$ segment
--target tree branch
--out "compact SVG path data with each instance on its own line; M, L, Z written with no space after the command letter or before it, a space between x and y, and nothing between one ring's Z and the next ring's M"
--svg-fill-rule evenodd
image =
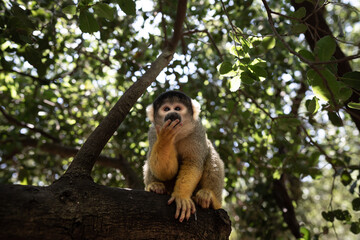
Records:
M124 177L128 187L134 189L144 189L144 186L142 180L130 165L128 161L120 154L118 158L112 158L104 155L100 155L97 159L96 163L102 166L119 169ZM29 146L27 147L39 148L41 151L66 158L70 157L74 157L78 153L79 149L72 147L70 147L55 143L42 143L36 139L32 139L28 138L29 139L22 139L19 141L24 147Z
M95 129L81 148L66 172L64 176L73 175L81 175L90 176L92 168L103 148L116 130L125 118L131 108L156 78L161 71L168 65L172 58L179 40L182 35L182 26L185 18L187 1L185 0L179 0L177 14L175 22L173 37L169 45L151 65L151 67L146 71L144 75L137 80L124 94L110 111L108 115L104 118L97 128Z
M39 133L43 136L48 138L54 141L55 142L60 142L60 140L41 129L35 127L34 125L20 121L13 117L7 113L6 112L2 106L0 106L0 111L8 121L8 122L16 125L22 127L29 129L31 131Z

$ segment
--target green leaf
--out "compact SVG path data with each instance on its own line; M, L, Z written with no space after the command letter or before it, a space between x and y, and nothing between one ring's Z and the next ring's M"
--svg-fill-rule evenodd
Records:
M122 11L127 15L135 15L136 13L136 4L134 0L117 0L117 2Z
M334 217L335 217L333 212L332 211L326 212L324 211L321 213L323 218L327 221L332 222L334 221Z
M354 211L360 211L360 198L355 198L352 202L352 207Z
M336 78L334 74L329 70L328 69L324 69L320 70L321 75L325 78L324 79L316 72L312 69L307 72L307 74L308 80L316 97L317 97L323 100L328 101L331 99L331 95L329 91L329 90L325 84L326 80L327 84L334 96L336 96L336 94L339 90L340 88L339 84L336 80Z
M80 12L79 21L80 28L82 32L92 33L97 31L100 29L98 24L93 15L94 14L92 14L86 10L84 10Z
M315 58L312 52L311 52L307 50L300 50L298 53L303 57L308 60L310 61L314 61L315 59Z
M328 115L329 119L334 126L339 126L337 127L343 126L343 124L342 119L335 113L337 112L328 112Z
M264 77L265 79L268 75L266 70L262 67L257 64L258 65L250 65L249 67L253 72L253 73L259 77Z
M229 50L230 54L231 54L237 57L244 57L245 55L242 49L242 47L233 45Z
M240 76L237 76L233 77L230 81L230 91L234 92L238 90L240 88L241 82Z
M340 89L339 89L337 94L336 94L339 99L345 101L350 98L353 92L354 91L350 88L345 86L345 84L341 82L338 82L340 87Z
M273 37L265 37L262 42L262 46L266 49L264 50L269 50L274 48L276 44L276 39Z
M311 235L309 230L308 229L304 227L300 227L300 232L302 235L302 239L305 240L309 240L311 239Z
M352 181L352 179L350 173L348 171L344 170L341 175L341 181L344 186L345 186L349 185Z
M279 180L281 178L281 174L279 170L276 170L273 174L273 179Z
M349 102L351 103L348 103L348 107L351 108L360 110L360 103L353 102Z
M311 114L315 114L318 110L320 106L318 102L318 99L315 97L312 98L314 99L308 100L306 102L306 107L309 113Z
M317 42L314 49L315 55L319 61L329 61L334 53L335 53L336 47L336 43L334 39L330 36L326 36L317 41Z
M306 11L305 7L302 7L300 8L291 14L290 16L298 19L301 19L306 16Z
M347 221L351 220L352 216L350 214L348 210L344 210L344 211L340 209L336 209L338 210L334 210L333 213L336 219L340 220L341 221Z
M63 13L68 14L75 15L76 13L76 5L69 5L65 7L62 9L62 11Z
M343 75L344 76L340 78L346 85L357 90L360 90L360 72L356 71L352 72L349 72Z
M307 30L307 26L304 24L298 24L291 26L291 30L293 33L294 34L299 34L303 33Z
M219 73L222 75L224 75L230 72L231 70L232 72L232 63L227 61L224 61L223 64L222 62L218 68L219 68Z
M352 222L351 224L350 231L355 234L359 234L360 232L360 222Z
M246 84L250 85L254 83L256 79L253 75L249 70L247 70L241 73L241 81L245 84Z
M279 116L276 120L278 124L279 127L284 130L293 129L301 125L301 121L298 119L294 117L292 117L288 115L281 115L283 116Z
M100 17L102 17L108 19L110 21L112 21L114 19L115 9L111 8L108 4L102 3L98 3L93 6L93 8L95 13Z

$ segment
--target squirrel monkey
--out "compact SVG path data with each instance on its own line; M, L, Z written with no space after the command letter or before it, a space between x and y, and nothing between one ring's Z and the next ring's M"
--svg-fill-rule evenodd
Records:
M199 118L200 106L198 102L190 98L182 92L174 91L167 91L159 96L146 110L148 118L153 123L149 131L149 150L144 168L144 181L146 190L160 194L171 194L168 205L175 201L176 205L176 209L175 218L182 222L184 218L189 219L192 213L194 214L196 210L194 201L203 208L207 208L211 207L215 209L221 208L222 197L221 196L224 183L224 165L218 154L211 143L208 139L204 128Z

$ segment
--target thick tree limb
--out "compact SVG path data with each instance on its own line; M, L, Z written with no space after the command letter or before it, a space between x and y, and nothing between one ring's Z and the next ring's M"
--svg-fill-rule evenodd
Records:
M42 187L11 185L0 185L0 239L130 239L207 239L228 239L231 229L229 217L224 210L204 210L197 206L196 215L192 215L188 222L181 223L174 218L175 204L167 205L169 196L142 191L118 189L95 184L91 179L81 178L74 182L72 178L64 177L49 187Z
M146 90L149 85L153 82L161 71L168 65L172 58L176 47L180 38L182 35L182 26L185 18L187 1L185 0L178 0L178 7L173 36L169 46L163 52L151 65L151 66L142 77L129 88L110 111L100 124L93 132L81 148L65 174L90 176L91 170L102 149L114 133L137 100Z

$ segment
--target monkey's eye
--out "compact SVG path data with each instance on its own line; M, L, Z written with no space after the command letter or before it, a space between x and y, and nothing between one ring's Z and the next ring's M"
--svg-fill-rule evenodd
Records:
M166 112L170 110L170 108L168 107L164 107L163 111L164 110Z
M181 109L182 108L178 106L176 107L175 108L176 111L180 111Z

